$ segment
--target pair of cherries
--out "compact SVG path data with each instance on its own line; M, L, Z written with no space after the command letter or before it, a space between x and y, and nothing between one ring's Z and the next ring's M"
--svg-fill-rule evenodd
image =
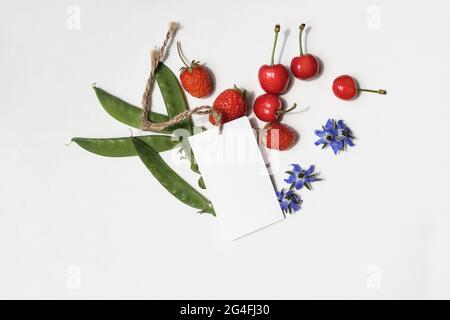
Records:
M262 66L259 70L258 76L260 84L266 93L260 96L255 100L254 109L255 114L260 120L269 122L275 120L281 115L294 109L282 110L282 103L278 95L283 94L289 85L290 78L288 70L281 64L274 64L274 55L280 29L280 25L275 25L275 37L272 51L271 64ZM305 28L305 24L301 24L299 28L299 43L300 55L293 58L290 67L292 74L297 78L301 80L310 80L316 77L320 70L320 64L318 59L314 55L304 53L302 42L302 36ZM382 94L386 94L386 90L372 90L359 88L356 80L352 77L348 75L343 75L336 78L333 83L332 90L336 97L345 100L351 100L357 97L360 92L368 92Z
M294 109L296 105L289 109L285 110L282 109L282 102L279 96L285 92L289 85L290 79L288 70L281 64L274 64L274 55L280 30L280 26L276 25L274 30L275 32L275 37L272 50L271 65L263 65L259 70L258 77L261 86L266 93L256 98L254 105L254 113L260 120L268 122L274 121L281 115ZM292 59L290 68L293 75L297 78L303 80L313 79L319 73L320 67L319 61L314 55L308 54L304 54L302 44L302 36L305 24L300 25L299 39L300 55Z

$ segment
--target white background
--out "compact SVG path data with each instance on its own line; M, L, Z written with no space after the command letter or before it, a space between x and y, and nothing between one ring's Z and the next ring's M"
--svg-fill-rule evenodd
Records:
M1 1L0 18L0 298L410 298L450 298L450 232L448 121L450 114L448 95L450 63L448 3L444 1L190 1L10 1ZM297 27L302 21L313 27L307 37L307 49L321 58L325 67L320 79L310 82L296 81L284 98L289 104L295 101L308 111L287 116L284 120L301 134L301 140L291 151L280 154L280 165L274 179L280 186L289 163L316 164L325 180L316 184L313 192L302 192L305 202L301 212L270 228L236 242L224 245L217 236L217 220L208 215L198 216L194 210L178 202L159 185L137 158L110 159L93 155L73 144L66 146L72 136L101 137L130 135L128 128L105 114L90 86L94 83L138 106L149 70L149 50L160 43L170 20L179 21L183 27L177 35L189 59L199 59L213 70L217 83L216 93L237 83L257 95L261 93L257 80L258 66L269 62L273 24L282 24L278 54L286 65L297 52ZM314 146L314 131L330 117L343 118L358 136L356 148L338 156ZM388 89L387 97L367 94L350 103L336 99L331 92L331 83L335 76L348 73L355 76L364 87ZM181 175L194 184L196 176L183 164L174 164ZM175 72L181 65L173 49L166 62ZM80 8L80 29L73 29L73 14ZM248 201L258 201L258 186L248 192ZM155 95L155 111L164 111L159 94ZM205 102L189 98L191 107Z

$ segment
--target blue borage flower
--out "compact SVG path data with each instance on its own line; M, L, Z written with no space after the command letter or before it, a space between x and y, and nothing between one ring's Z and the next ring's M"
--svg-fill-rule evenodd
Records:
M315 133L320 139L315 142L315 145L323 145L322 148L326 148L330 145L335 155L340 151L346 150L347 146L354 147L353 139L355 139L351 130L345 124L342 119L337 121L333 119L329 119L325 126L321 126L323 130L316 130Z
M296 164L290 164L294 168L290 171L286 171L290 176L286 179L283 180L290 185L290 189L294 189L299 190L305 186L308 190L312 189L311 183L315 181L319 181L318 174L314 172L316 166L312 165L306 170L302 169L300 165Z
M289 212L291 214L296 212L300 210L301 209L301 205L303 202L299 194L296 193L295 190L290 189L286 191L287 190L283 188L280 192L277 192L277 197L280 204L281 208L285 214L286 213Z

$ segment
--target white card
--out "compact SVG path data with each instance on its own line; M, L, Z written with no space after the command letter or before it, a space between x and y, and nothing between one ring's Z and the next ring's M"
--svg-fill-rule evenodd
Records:
M276 194L255 137L253 130L247 117L242 117L224 125L222 134L218 134L218 128L213 128L190 137L189 140L207 189L207 193L214 206L223 234L227 239L234 240L284 219Z

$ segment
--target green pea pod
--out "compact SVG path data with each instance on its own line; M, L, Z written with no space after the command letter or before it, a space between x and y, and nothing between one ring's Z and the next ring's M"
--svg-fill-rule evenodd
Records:
M131 138L133 143L139 156L143 162L156 179L160 182L162 186L178 199L189 206L199 209L202 213L204 212L209 213L215 216L214 210L210 201L196 190L184 180L174 171L167 164L154 149L147 144L135 138Z
M164 63L160 62L156 70L156 80L166 106L166 109L169 117L173 117L189 109L181 86L176 76ZM194 157L187 141L183 141L182 146L191 164L191 170L197 173L200 173ZM190 119L187 119L179 123L179 128L185 129L191 136L193 133L193 127Z
M183 91L179 82L176 76L164 63L160 62L157 68L155 73L156 77L156 81L161 92L167 111L169 117L171 118L187 110L188 108L186 100ZM188 130L192 135L192 124L189 118L179 123L180 127Z
M200 177L198 181L198 186L202 189L206 189L206 186L204 182L203 177Z
M131 137L111 138L82 138L76 137L71 140L84 149L95 154L110 157L123 157L138 156ZM176 141L172 141L172 137L159 135L148 135L135 138L147 144L157 152L162 152L170 150L176 147L179 143Z
M195 161L195 159L193 154L191 154L190 158L191 166L192 167L190 167L192 171L196 173L201 174L201 173L197 164Z
M117 97L110 94L104 90L95 86L93 87L98 98L105 111L109 113L112 117L121 122L132 127L137 128L141 128L141 109ZM149 117L152 122L164 122L170 119L168 116L158 113L154 112L150 112ZM171 133L175 129L180 127L180 125L176 125L159 132L161 133Z

